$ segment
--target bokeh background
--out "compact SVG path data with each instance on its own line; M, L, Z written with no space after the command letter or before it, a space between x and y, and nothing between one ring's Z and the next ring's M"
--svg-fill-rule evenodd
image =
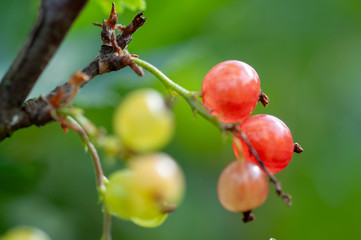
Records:
M145 229L117 219L113 220L113 239L210 239L290 239L294 240L315 239L354 239L359 237L361 192L360 158L361 113L359 102L361 87L361 2L357 0L222 0L174 1L148 0L145 15L148 19L144 26L135 33L128 49L161 69L175 81L190 90L200 90L202 79L210 68L219 62L230 59L242 60L253 66L260 76L262 89L272 100L267 109L258 104L255 112L275 115L284 121L292 131L295 141L300 142L306 151L301 155L295 155L287 168L277 175L287 192L293 196L293 207L288 207L271 191L267 203L255 210L256 220L246 224L242 223L240 214L230 213L223 209L217 199L216 186L219 173L234 157L230 140L224 139L215 127L200 117L195 118L183 99L176 99L174 106L177 127L172 141L163 151L174 157L184 169L187 182L186 196L178 211L172 214L162 226L154 229ZM101 207L97 202L94 171L89 154L84 153L79 137L73 133L65 134L55 122L40 128L32 127L17 132L10 138L0 143L0 235L15 225L30 225L44 230L55 240L99 239L102 231ZM100 46L100 29L92 26L91 22L100 22L109 15L91 1L82 13L31 94L32 97L47 93L58 84L65 82L72 73L84 67L96 56ZM77 106L83 107L88 118L112 132L112 116L114 108L127 92L137 88L152 87L167 95L163 86L148 73L141 79L128 69L97 77L82 89L75 102ZM0 1L0 76L4 75L23 43L36 18L39 1ZM128 24L136 13L126 9L120 16L120 23ZM116 168L105 163L107 175Z

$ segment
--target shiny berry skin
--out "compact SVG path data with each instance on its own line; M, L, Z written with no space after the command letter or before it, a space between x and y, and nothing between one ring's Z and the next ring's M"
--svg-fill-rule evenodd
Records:
M115 132L125 146L133 151L142 153L149 152L162 148L169 142L173 134L174 126L174 118L172 113L167 107L161 94L155 90L151 89L138 89L127 95L117 109L114 116L114 128Z
M218 181L218 197L221 204L226 210L233 212L247 212L263 204L267 198L269 189L268 179L267 176L258 166L251 162L242 160L243 161L232 161L222 172Z
M260 114L249 117L238 126L238 130L244 133L247 137L249 141L258 154L260 159L264 162L268 170L273 174L281 171L288 165L293 155L294 145L291 133L286 124L279 119L273 116L264 114ZM242 155L245 160L257 163L256 159L250 152L247 144L239 137L238 137L241 142L242 148ZM235 154L238 158L238 151L235 142L233 146Z
M177 163L168 155L164 153L149 153L149 154L134 156L129 161L129 168L132 169L136 176L137 176L135 181L139 188L143 188L150 196L157 196L158 200L166 204L179 205L184 195L185 183L183 171Z
M235 60L229 60L220 63L213 67L206 75L202 83L203 101L204 105L212 110L212 114L219 117L222 122L233 123L241 121L250 115L254 110L259 99L260 89L260 82L259 77L255 70L249 65L243 62Z

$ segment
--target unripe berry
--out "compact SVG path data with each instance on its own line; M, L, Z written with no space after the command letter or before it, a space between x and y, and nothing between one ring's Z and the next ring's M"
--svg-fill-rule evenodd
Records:
M47 234L40 230L36 228L30 227L20 226L11 229L4 234L0 239L3 240L50 240L50 238Z
M156 227L163 223L167 216L167 213L175 210L179 203L183 195L184 189L184 179L183 174L179 166L172 158L165 154L161 153L148 154L137 156L129 159L129 168L118 171L112 174L109 179L104 197L104 201L109 212L119 217L131 220L135 223L144 227Z
M172 112L168 109L161 95L157 91L150 89L141 89L133 92L126 96L122 103L119 106L115 113L114 120L114 128L115 132L120 138L125 146L130 149L137 152L145 152L157 150L161 148L168 143L172 136L173 135L174 121Z
M136 181L141 187L160 200L168 204L178 205L183 197L184 189L184 177L183 173L181 169L178 165L169 155L162 153L155 153L133 157L129 162L130 169L132 169L137 177Z

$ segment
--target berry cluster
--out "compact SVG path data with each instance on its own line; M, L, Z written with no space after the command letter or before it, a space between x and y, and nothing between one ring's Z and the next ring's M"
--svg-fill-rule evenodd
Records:
M169 213L175 210L179 204L183 196L184 188L184 178L183 173L179 166L171 157L164 153L152 152L161 148L168 143L173 133L174 121L172 113L166 105L162 97L157 91L150 89L140 89L133 92L126 96L116 111L114 117L114 128L118 139L118 143L122 143L123 147L132 156L128 158L126 168L114 172L109 178L104 195L104 201L107 211L113 215L133 222L138 225L145 227L156 227L163 223Z
M263 204L267 197L268 193L268 183L267 176L279 172L285 168L291 160L295 147L290 130L281 120L273 116L262 114L250 116L259 101L264 105L268 105L268 97L261 91L259 76L253 68L244 62L232 60L220 63L212 68L206 75L202 83L203 102L208 111L225 123L233 123L234 131L233 129L234 140L233 144L234 152L238 160L230 163L222 172L218 183L218 194L220 202L225 209L235 212L244 212L244 222L252 220L251 210ZM297 152L302 151L298 147Z
M273 174L283 170L291 160L294 150L301 151L294 143L289 129L282 121L273 116L262 114L250 116L259 101L266 107L269 101L267 96L261 91L259 77L255 70L247 64L239 61L225 61L212 68L205 77L202 86L203 105L207 111L209 116L213 115L230 130L233 136L233 147L237 160L230 163L221 173L218 184L218 196L223 207L230 211L243 213L245 222L254 219L251 210L263 204L267 198L269 190L268 177L275 183ZM169 213L175 210L182 198L184 190L184 177L182 171L176 162L169 155L162 153L151 153L161 148L169 141L173 133L174 123L173 116L164 102L163 98L157 91L149 89L139 89L127 95L115 112L114 119L114 129L117 136L114 145L110 144L115 139L110 137L104 146L111 153L112 147L121 145L128 158L127 167L114 173L110 177L103 195L105 207L109 213L120 218L129 220L141 226L148 227L154 227L163 223ZM284 195L280 194L280 190L276 188L279 194L288 199Z

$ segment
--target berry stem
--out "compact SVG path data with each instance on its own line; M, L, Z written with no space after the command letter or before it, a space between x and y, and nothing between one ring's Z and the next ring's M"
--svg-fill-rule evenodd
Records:
M101 240L110 240L112 239L111 234L111 216L109 212L108 212L106 208L104 210L104 220L103 225L104 223L103 230L103 234Z
M157 68L151 64L145 61L138 58L132 58L133 62L137 64L151 73L163 83L170 91L178 94L184 98L190 106L195 113L197 113L207 120L214 124L218 128L222 131L226 129L228 125L222 122L216 117L208 113L204 107L198 103L197 98L201 92L195 92L189 91L176 83L170 79L162 72Z
M91 154L95 168L97 181L97 183L100 193L104 188L105 190L104 178L105 178L101 164L99 156L96 149L89 139L89 138L86 132L80 124L73 118L69 116L67 116L68 124L67 122L66 126L77 132L88 149Z
M281 196L283 200L286 204L290 206L292 204L291 200L291 196L283 192L281 184L276 178L266 167L264 163L259 157L258 153L257 152L253 147L246 135L242 132L240 132L239 135L242 139L247 145L250 151L257 161L262 169L265 171L268 176L270 181L274 184L276 191L278 196Z
M74 118L69 115L65 115L67 121L60 120L63 118L57 118L62 125L71 129L78 133L82 140L85 145L91 154L95 168L97 181L97 185L99 196L100 201L102 201L104 193L106 190L106 186L105 184L107 181L103 171L99 156L96 149L90 140L87 132L84 126L81 125L82 121L77 121L79 120L75 118L80 114L76 115L76 113ZM111 216L104 205L104 219L103 234L101 240L111 240Z

